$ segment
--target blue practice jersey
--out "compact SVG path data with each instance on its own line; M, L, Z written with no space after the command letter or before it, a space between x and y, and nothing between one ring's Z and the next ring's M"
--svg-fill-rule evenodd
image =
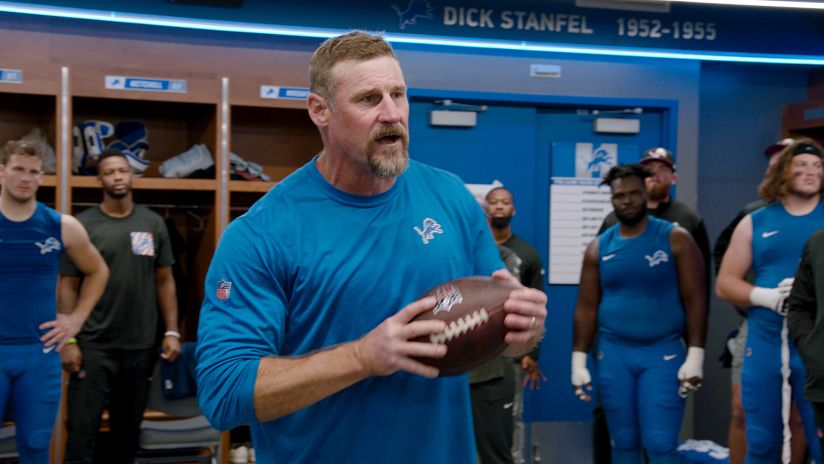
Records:
M824 227L824 208L820 202L813 211L803 216L794 216L788 213L782 203L775 203L751 213L752 227L752 268L755 273L754 285L769 288L777 287L778 283L785 278L794 277L801 257L804 244L814 232ZM758 331L766 336L774 336L777 341L785 318L768 308L760 307L750 307L749 312L750 330Z
M599 333L632 342L644 343L678 337L684 332L685 311L681 299L675 259L671 253L669 236L674 224L649 216L647 227L640 236L632 238L621 238L618 224L611 227L598 237L598 260L601 294L601 299L598 310Z
M260 358L268 356L297 356L358 339L430 288L450 279L471 275L487 275L504 267L481 208L456 176L413 161L387 192L372 196L351 195L334 188L319 174L314 160L278 184L243 216L230 225L220 241L206 279L206 294L200 318L197 370L200 406L207 416L219 429L250 423L258 461L270 463L362 462L429 463L475 462L475 454L467 380L465 376L428 379L402 372L389 376L368 378L293 414L262 424L256 422L252 395Z
M2 301L0 312L3 321L0 325L0 344L8 345L36 344L44 332L38 329L39 324L56 319L56 286L63 246L62 241L61 216L58 212L38 202L35 212L29 219L21 222L12 221L0 214L0 297Z

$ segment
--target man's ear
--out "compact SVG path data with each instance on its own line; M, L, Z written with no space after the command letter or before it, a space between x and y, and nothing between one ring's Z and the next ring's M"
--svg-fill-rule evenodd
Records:
M331 110L327 101L319 95L313 92L311 92L307 98L307 106L309 115L315 125L319 127L325 127L328 123Z
M674 172L673 172L671 185L676 185L677 183L677 174Z

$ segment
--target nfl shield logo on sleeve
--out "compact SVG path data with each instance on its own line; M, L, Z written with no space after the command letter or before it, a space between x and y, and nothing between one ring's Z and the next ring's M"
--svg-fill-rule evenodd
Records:
M217 284L216 296L218 300L224 301L229 299L231 290L232 282L224 280L220 280Z

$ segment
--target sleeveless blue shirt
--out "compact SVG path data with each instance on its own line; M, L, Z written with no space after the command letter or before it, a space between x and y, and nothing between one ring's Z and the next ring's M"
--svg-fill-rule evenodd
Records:
M809 214L798 216L790 215L781 203L774 203L751 213L752 227L752 268L755 273L754 285L767 288L777 287L778 283L785 278L794 277L801 258L804 245L810 236L819 229L824 228L824 208L820 202ZM750 330L754 330L764 335L779 337L784 317L766 307L751 307L749 311Z
M675 260L671 251L669 237L674 225L668 221L649 216L647 227L641 235L631 238L620 237L619 223L612 226L599 236L598 263L601 293L601 299L598 310L598 321L599 333L612 338L635 343L646 343L680 337L684 330L685 312L680 296L680 289Z
M37 327L44 322L54 320L56 316L56 287L61 255L63 249L60 213L38 202L34 213L29 219L19 222L11 221L0 213L0 297L2 301L0 312L3 321L0 325L0 345L22 344L37 344L43 332Z

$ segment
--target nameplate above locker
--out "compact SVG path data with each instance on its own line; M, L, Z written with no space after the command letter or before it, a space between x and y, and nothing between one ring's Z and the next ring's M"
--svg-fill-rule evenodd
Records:
M174 93L187 93L187 81L179 79L169 79L106 75L105 78L105 88L115 90L144 91L148 91Z
M292 87L286 87L270 85L260 85L260 98L267 99L305 100L310 92L310 89L306 88Z
M18 69L0 69L0 83L8 83L23 84L23 71Z

